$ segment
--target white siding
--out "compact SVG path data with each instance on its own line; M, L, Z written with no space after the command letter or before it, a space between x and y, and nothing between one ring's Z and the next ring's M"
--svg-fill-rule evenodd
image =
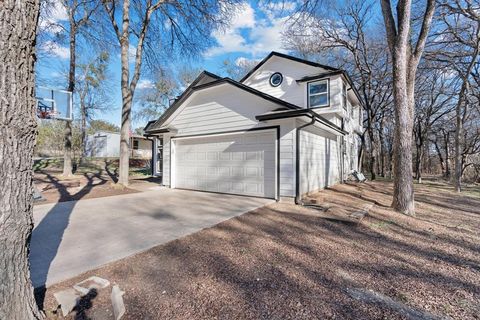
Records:
M336 136L318 128L306 127L300 131L300 166L299 170L300 174L300 194L305 194L313 192L335 184L340 182L340 153L338 141Z
M170 174L170 137L174 136L178 137L192 135L196 135L235 131L246 130L257 127L262 127L275 125L275 123L260 123L255 118L256 115L270 111L279 107L278 105L251 94L240 89L227 84L200 91L196 93L179 108L170 121L164 125L170 128L174 128L178 131L174 134L164 134L164 143L163 184L167 186L171 185ZM292 163L291 154L286 151L283 155L288 163ZM291 144L291 137L287 134L285 138L287 142L282 142L281 143ZM291 170L285 173L286 181L290 181ZM284 187L289 197L291 191L290 187ZM293 121L290 121L291 125L290 130L293 130ZM280 162L281 167L283 163L281 157Z
M297 62L283 58L274 56L262 66L244 82L244 84L273 96L302 107L305 107L306 83L297 83L296 80L306 76L314 75L325 71L324 69ZM270 76L277 71L283 74L283 81L281 85L277 87L272 87L269 82Z
M294 119L287 119L277 123L281 125L280 130L280 197L295 197L295 175L296 171L295 154L295 132L296 134L295 123L296 123Z
M177 130L177 136L211 133L247 129L257 126L265 126L254 118L257 115L272 110L279 107L278 105L261 98L229 84L226 84L203 90L193 94L174 115L172 120L163 125Z

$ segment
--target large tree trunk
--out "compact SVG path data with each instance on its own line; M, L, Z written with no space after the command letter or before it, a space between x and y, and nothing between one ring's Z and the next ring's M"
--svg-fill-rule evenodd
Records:
M74 22L74 10L70 8L69 12L70 28L70 37L69 46L70 52L69 71L68 88L67 90L73 93L75 86L75 76L76 54L76 28ZM64 155L64 159L63 176L71 176L73 167L72 160L72 122L67 120L65 124L65 136Z
M129 182L129 168L130 130L131 106L132 102L131 93L127 92L129 93L124 94L122 98L123 102L122 107L122 114L121 121L122 119L121 130L120 152L119 165L119 176L118 183L124 186L127 186Z
M410 108L410 99L406 87L410 84L407 84L407 73L405 68L401 66L406 64L401 60L407 57L402 57L397 65L394 66L394 78L398 79L394 83L395 117L396 124L394 131L394 152L393 156L394 166L394 194L392 206L395 210L405 214L414 215L414 198L412 164L412 122Z
M119 171L118 183L124 186L127 186L129 182L129 144L130 136L131 114L131 107L133 98L133 94L130 88L129 63L129 47L130 43L128 38L129 34L125 29L120 40L121 48L121 81L122 103L120 142ZM123 6L124 24L124 28L128 27L129 1L124 1Z
M382 13L387 33L387 40L393 63L393 87L395 110L394 151L394 193L392 207L399 212L410 215L414 215L414 196L412 171L412 137L413 129L415 76L417 67L424 49L435 8L435 0L428 0L419 35L415 45L411 44L411 0L398 1L396 9L396 19L393 15L391 0L381 0Z
M28 257L30 236L33 228L32 212L33 206L33 152L35 144L37 124L35 114L34 81L35 43L39 6L38 0L1 0L0 5L0 168L0 189L2 193L0 199L0 319L17 319L21 320L40 319L41 317L35 302L30 277Z

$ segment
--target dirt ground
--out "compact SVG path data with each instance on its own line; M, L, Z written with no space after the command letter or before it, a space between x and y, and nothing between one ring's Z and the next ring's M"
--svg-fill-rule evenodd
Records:
M81 168L71 177L66 178L61 176L62 172L60 168L53 167L43 168L36 168L34 175L34 183L36 187L41 193L44 200L35 202L35 204L42 204L87 199L134 193L145 190L149 187L160 185L161 180L146 176L132 176L130 179L130 184L128 188L120 188L113 186L118 179L116 170L110 170L108 166L104 168Z
M388 182L369 182L364 184L345 184L321 192L313 196L322 207L329 207L328 211L278 203L247 213L191 235L97 269L47 289L43 305L49 318L59 319L53 293L94 275L108 279L125 291L124 298L127 311L123 319L433 319L437 318L480 319L480 197L457 195L441 184L416 185L416 218L408 217L393 212L390 208L392 184ZM74 313L70 314L71 319L112 319L109 287L84 297ZM369 203L375 204L366 217L359 223L352 222L347 216Z

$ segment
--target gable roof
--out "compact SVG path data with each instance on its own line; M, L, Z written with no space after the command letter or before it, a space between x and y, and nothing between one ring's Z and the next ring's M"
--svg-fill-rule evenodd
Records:
M193 88L199 84L203 80L208 80L209 77L215 81L222 78L216 75L205 70L203 70L195 80L185 90L172 104L160 117L159 119L150 121L147 124L144 129L144 132L147 133L151 132L153 130L160 128L158 123L161 122L169 116L174 110L170 112L171 109L176 105L178 101L182 100L185 96L189 94Z
M273 51L259 63L242 78L239 82L242 83L246 80L256 71L271 58L275 56L301 63L308 65L325 69L331 71L340 71L340 69L310 61L299 58L285 54Z
M166 121L181 105L189 97L195 92L198 91L224 84L228 84L264 99L282 106L288 109L293 110L302 109L298 106L280 99L233 80L229 78L221 78L215 75L217 80L194 86L191 86L199 81L194 81L190 87L185 90L182 94L164 113L155 123L146 127L144 131L148 134L155 133L159 133L165 131L161 127Z

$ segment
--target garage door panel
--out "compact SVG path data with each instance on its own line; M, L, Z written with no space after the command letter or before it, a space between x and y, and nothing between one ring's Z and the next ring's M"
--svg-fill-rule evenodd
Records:
M275 166L276 159L275 152L275 132L269 131L234 135L175 140L175 157L175 187L180 188L258 196L275 198L275 177L276 173Z

